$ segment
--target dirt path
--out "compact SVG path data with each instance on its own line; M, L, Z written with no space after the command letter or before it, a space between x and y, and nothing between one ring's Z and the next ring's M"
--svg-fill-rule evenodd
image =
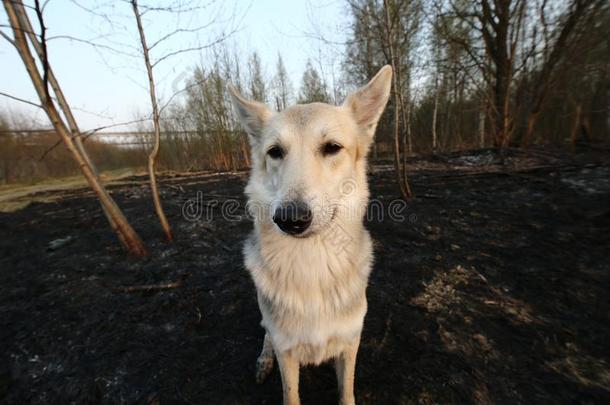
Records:
M375 239L376 261L368 292L369 306L357 368L356 395L361 404L456 403L562 403L577 404L610 403L610 267L608 259L610 232L610 163L608 157L587 154L570 160L563 156L511 155L504 166L493 153L457 154L413 161L413 188L419 197L402 208L400 219L371 215L367 225ZM277 369L261 387L254 383L254 362L263 337L253 286L242 266L241 242L252 227L247 218L221 216L227 206L238 203L243 214L245 173L168 179L162 183L162 196L177 238L173 245L164 244L156 221L144 178L133 178L111 188L130 220L148 243L152 256L146 260L126 259L108 227L96 201L86 194L57 191L49 203L35 203L11 213L0 213L0 387L0 402L11 404L36 403L116 403L275 404L281 400L281 384ZM335 374L329 365L302 370L301 393L303 404L336 404ZM391 171L379 167L371 177L372 194L387 212L398 204ZM132 291L123 287L175 283L168 289ZM201 191L201 210L182 211L186 202L196 200ZM63 245L49 250L49 243L63 238Z

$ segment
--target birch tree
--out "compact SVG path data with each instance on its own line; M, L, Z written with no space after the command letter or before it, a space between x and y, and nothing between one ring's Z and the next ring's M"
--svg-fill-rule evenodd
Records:
M154 129L154 140L153 147L148 157L148 172L151 184L151 192L156 213L158 217L167 241L171 242L173 238L171 230L160 200L156 176L156 168L160 147L160 138L161 134L160 117L152 65L150 60L149 51L150 50L147 44L137 0L131 0L131 5L136 21L139 36L141 44L144 61L146 67L152 112L152 117Z
M118 206L104 187L91 161L82 144L81 135L69 105L52 70L46 44L46 28L42 9L39 1L35 1L33 9L39 24L39 34L34 33L33 28L23 2L16 0L3 0L3 4L8 17L13 34L12 38L0 31L2 37L14 46L22 60L40 101L40 106L45 112L56 132L63 142L80 169L88 183L98 197L108 221L122 243L128 251L138 256L145 256L147 251L141 239L131 226ZM30 46L35 50L33 55Z

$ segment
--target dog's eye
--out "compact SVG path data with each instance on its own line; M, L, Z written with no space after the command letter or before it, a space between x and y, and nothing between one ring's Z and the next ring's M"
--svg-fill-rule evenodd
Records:
M334 142L326 142L322 147L322 154L325 156L334 155L338 153L343 147L343 146Z
M268 155L273 159L279 159L283 158L284 154L284 152L282 148L276 145L274 146L272 146L267 152Z

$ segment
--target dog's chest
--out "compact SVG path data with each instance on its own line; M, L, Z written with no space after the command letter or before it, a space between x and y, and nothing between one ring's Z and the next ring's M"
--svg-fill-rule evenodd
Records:
M251 241L245 248L246 263L257 288L259 304L263 317L263 325L272 336L277 349L301 348L304 353L316 354L312 361L319 361L331 347L354 338L360 333L366 308L365 292L370 268L370 240L367 235L361 240L353 240L356 245L342 249L321 239L294 242L280 238L272 244L262 244L256 240ZM329 346L329 342L336 343Z

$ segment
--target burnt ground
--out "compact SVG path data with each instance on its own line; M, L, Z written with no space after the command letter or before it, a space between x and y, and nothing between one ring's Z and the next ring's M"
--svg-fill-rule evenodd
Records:
M376 261L368 292L369 305L357 367L356 393L359 404L412 403L594 404L610 403L610 153L588 149L575 154L534 150L526 153L510 151L504 165L493 151L454 154L412 161L411 181L418 198L408 203L403 218L371 218L367 225L375 239ZM120 403L275 404L281 401L281 383L277 368L263 385L254 384L254 363L263 338L253 285L242 265L241 244L252 225L247 218L222 218L222 202L232 199L242 200L246 173L165 176L162 183L163 199L177 238L173 244L163 243L144 177L133 177L110 189L152 252L146 260L126 257L108 227L96 201L84 190L59 192L54 202L34 203L19 211L0 214L0 403ZM302 369L300 392L304 404L336 404L336 383L331 365ZM390 167L378 166L371 176L372 195L388 208L398 196ZM182 212L184 202L195 198L200 190L213 215L211 219L186 220ZM125 287L173 282L173 288L148 291L127 291Z

